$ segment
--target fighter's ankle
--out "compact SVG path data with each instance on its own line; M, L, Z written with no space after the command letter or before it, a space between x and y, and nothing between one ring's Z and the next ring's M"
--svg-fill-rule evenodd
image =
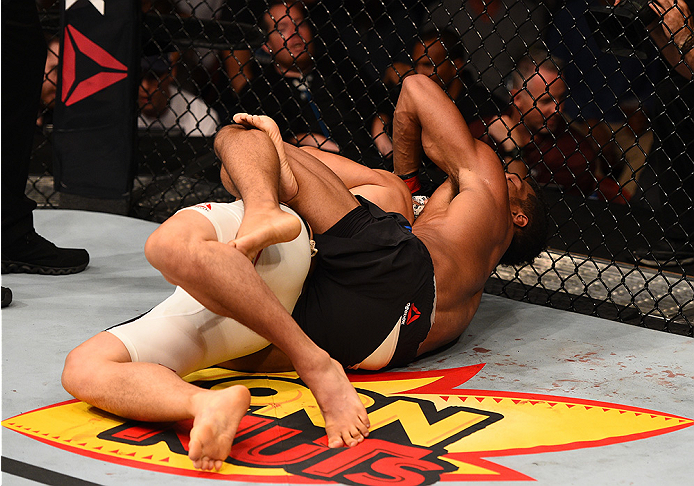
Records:
M328 353L321 349L317 349L316 351L309 353L302 353L301 359L294 364L296 369L300 376L305 375L314 376L332 368L334 366L334 362Z
M209 403L210 393L215 393L210 390L200 389L200 391L193 394L189 397L188 404L189 411L191 416L195 417L201 413L201 411L205 409Z

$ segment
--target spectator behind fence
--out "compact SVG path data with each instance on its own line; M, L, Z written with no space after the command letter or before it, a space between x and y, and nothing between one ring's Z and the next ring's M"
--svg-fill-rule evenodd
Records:
M468 124L480 117L487 117L498 113L507 103L492 94L487 88L473 80L469 72L464 70L466 62L466 52L457 34L451 30L439 30L435 28L429 28L422 31L415 40L410 50L413 65L397 62L383 74L383 82L390 88L391 96L379 107L379 114L372 122L372 135L381 154L390 158L392 151L392 121L394 108L400 92L400 81L406 76L413 73L425 75L439 84L454 102Z
M220 110L226 123L238 111L271 116L276 121L285 140L295 145L314 146L326 151L338 153L372 167L380 167L382 163L366 127L367 122L376 111L376 103L387 94L384 88L379 91L378 83L370 83L359 71L352 60L342 55L332 58L329 52L323 50L306 15L302 2L271 0L267 11L261 16L261 26L267 34L266 42L256 54L255 70L245 69L244 74L233 78L244 82L237 101L232 90L225 90Z
M140 112L138 119L138 126L140 130L158 131L165 131L169 134L179 134L198 137L202 136L209 137L215 134L219 125L219 115L200 98L176 85L174 81L174 75L172 65L168 54L144 57L141 62L142 76L138 97Z
M556 2L540 2L536 0L423 0L427 7L428 13L424 20L442 28L448 26L457 30L462 36L462 41L468 52L468 64L478 81L499 96L506 98L507 93L503 85L504 81L530 46L541 38L550 20L548 7Z
M61 275L79 273L87 267L90 257L85 249L61 249L36 233L33 222L33 211L37 204L25 195L30 163L33 138L40 102L47 47L38 16L36 4L25 0L12 0L2 2L2 64L3 72L2 105L2 273L30 273L46 275ZM8 305L12 299L11 290L2 287L2 307Z
M177 62L177 80L180 86L186 90L195 92L200 91L204 93L208 91L214 75L219 69L219 58L214 50L204 47L192 46L187 49L183 49ZM175 7L175 11L183 18L192 17L201 21L202 25L219 18L225 0L171 0Z
M597 154L592 142L574 128L568 125L562 114L562 103L567 89L560 72L562 62L553 58L542 48L531 48L528 54L520 60L509 81L509 88L512 101L509 110L497 117L488 120L486 125L476 121L471 128L473 135L487 141L503 155L507 170L523 176L529 172L538 183L558 187L566 193L587 197L593 194L597 187L594 171ZM616 181L604 178L600 186L601 191L609 192L608 200L617 193Z
M637 260L644 264L662 267L692 264L694 260L694 153L694 120L691 115L694 108L694 18L690 2L666 0L656 0L649 5L661 17L650 27L650 34L659 48L662 55L674 68L671 76L657 86L657 99L662 103L653 122L655 145L647 160L647 164L653 166L661 193L662 204L654 216L664 231L664 239L648 248L639 248L633 251Z
M651 148L653 137L649 120L651 113L654 82L664 75L662 63L646 62L634 56L626 57L600 51L587 17L591 15L589 9L605 4L604 0L570 0L558 6L548 30L548 45L552 55L567 61L563 74L570 96L566 101L564 113L575 126L594 139L599 149L598 174L612 174L619 181L624 198L628 200L636 191L647 154Z

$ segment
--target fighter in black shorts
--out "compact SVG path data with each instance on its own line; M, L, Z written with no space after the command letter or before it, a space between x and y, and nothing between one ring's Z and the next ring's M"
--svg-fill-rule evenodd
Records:
M345 367L365 369L377 369L405 365L415 358L420 343L425 339L433 321L435 294L433 265L427 249L412 233L410 224L401 214L385 212L364 198L357 196L361 206L354 209L326 232L314 235L317 251L315 266L294 309L293 317L317 345L326 350Z

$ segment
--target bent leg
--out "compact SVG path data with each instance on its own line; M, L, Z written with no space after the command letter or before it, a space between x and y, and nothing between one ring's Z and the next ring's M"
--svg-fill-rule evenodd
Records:
M194 298L212 312L236 320L277 346L290 358L300 376L313 392L326 420L329 446L355 445L368 435L368 418L364 407L341 367L323 350L317 347L301 329L275 295L265 283L247 257L237 247L217 241L212 224L194 211L182 211L167 220L148 239L145 250L148 259L170 282L183 288Z
M359 205L357 201L344 184L332 171L310 154L289 144L282 142L275 122L267 116L238 115L234 118L248 128L237 125L224 127L218 134L215 140L215 146L222 163L222 179L227 189L231 191L235 188L245 204L247 192L254 197L263 192L267 194L266 199L268 204L280 199L298 212L309 224L314 232L321 233L330 228L350 211ZM261 177L271 178L276 185L256 182ZM266 171L265 166L274 166L276 171ZM292 187L292 191L280 190L280 187ZM244 186L253 184L253 189L244 190ZM234 243L247 245L239 239ZM247 153L263 155L249 157ZM252 210L247 207L247 215Z
M333 171L353 194L362 196L375 204L385 211L400 213L412 223L414 219L412 205L411 192L401 178L390 172L379 169L373 169L336 154L327 152L311 147L301 147L304 151L312 155Z
M235 386L222 390L205 390L186 382L172 371L158 364L131 362L128 351L119 339L107 332L102 332L82 344L68 354L62 376L62 382L65 389L75 397L99 408L122 417L141 421L162 422L193 419L189 455L195 467L208 470L214 468L219 469L229 454L238 425L250 405L250 393L245 387Z
M231 192L243 199L245 208L243 221L238 231L237 241L233 244L252 261L260 250L270 245L293 240L300 233L301 223L298 219L282 211L279 206L281 164L272 141L260 132L245 130L233 125L222 128L215 138L215 151L224 164L222 175L224 181L233 181L233 186L228 186ZM282 193L291 195L293 188L282 185Z
M281 200L297 211L311 226L315 233L323 233L359 204L352 195L357 194L367 198L386 211L397 212L404 215L411 223L414 219L410 193L403 181L395 175L385 171L371 169L339 155L308 147L299 148L283 142L276 124L270 117L236 114L235 121L250 129L256 128L267 136L266 140L271 142L274 146L279 164L283 167L279 180L289 180L284 184L293 188L290 194L280 191ZM233 191L236 177L244 177L243 172L237 172L237 165L244 165L247 170L247 162L240 154L223 159L222 179L229 190ZM232 143L236 146L247 146L248 142L228 139L225 143ZM237 137L253 137L253 130L247 130L250 134L235 133Z

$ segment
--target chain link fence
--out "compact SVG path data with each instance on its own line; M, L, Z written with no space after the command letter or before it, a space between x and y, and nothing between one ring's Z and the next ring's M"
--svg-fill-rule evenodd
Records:
M346 2L304 0L289 8L281 2L226 0L141 1L142 57L138 112L137 170L129 203L129 216L160 222L180 208L203 201L231 201L221 184L212 145L214 132L237 112L265 113L275 119L287 141L338 152L371 167L392 170L391 120L402 78L414 72L427 74L444 88L457 105L475 135L494 147L512 170L524 170L540 184L550 208L552 227L548 249L531 267L499 267L489 280L485 292L690 336L694 329L694 254L692 250L694 175L694 86L687 63L670 63L644 25L663 29L658 16L641 1L623 1L619 12L605 1L459 0L367 0ZM52 109L59 71L60 2L41 1L38 7L49 48L41 111L38 115L28 194L44 208L61 207L52 179ZM445 175L426 159L421 174L424 197L445 179ZM685 30L672 32L672 41L683 57ZM679 7L685 21L690 9Z

